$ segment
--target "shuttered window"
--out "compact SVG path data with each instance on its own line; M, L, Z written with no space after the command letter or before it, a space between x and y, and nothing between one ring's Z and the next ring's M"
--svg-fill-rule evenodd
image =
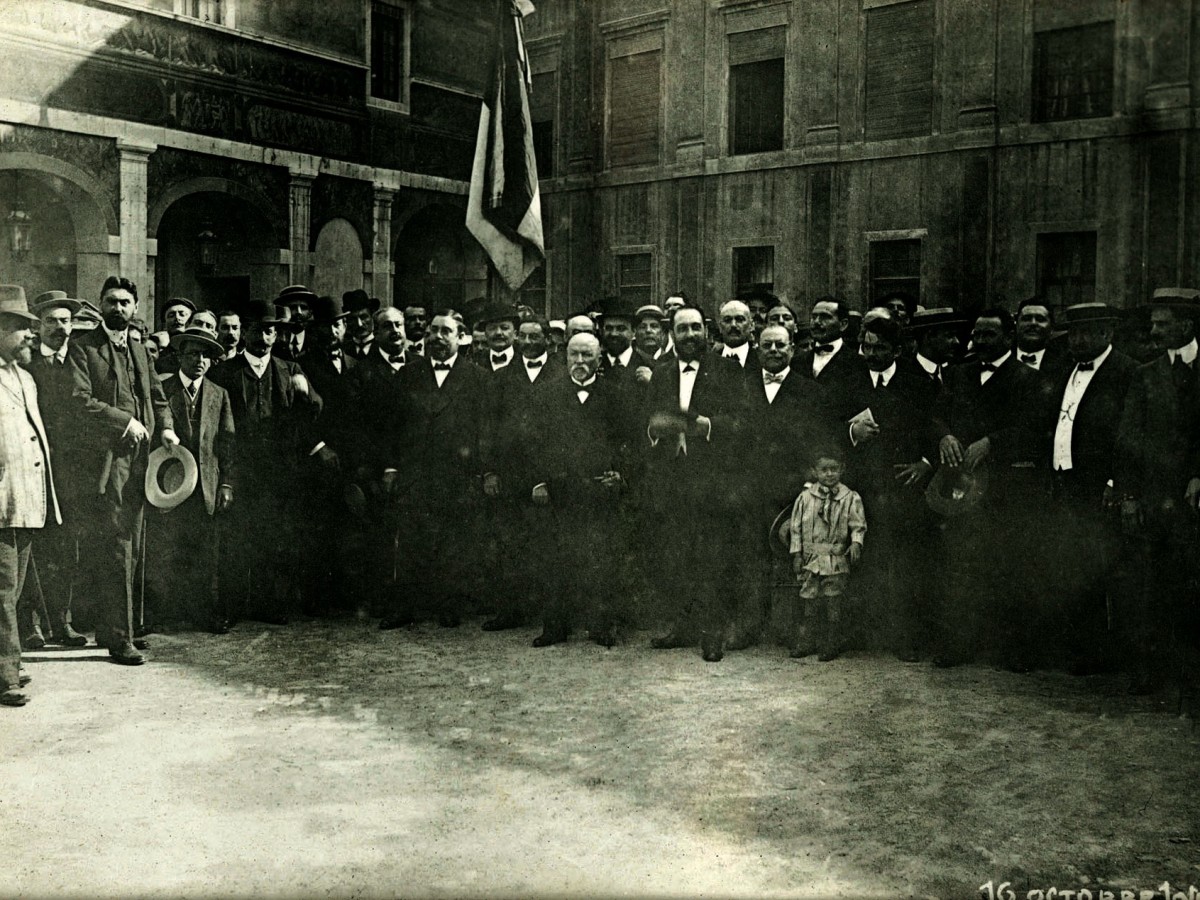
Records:
M1097 253L1096 231L1039 234L1037 241L1037 296L1054 312L1074 304L1094 302L1095 296Z
M875 8L867 12L866 39L865 131L867 139L874 140L925 135L931 134L933 90L934 38L934 9L932 0L914 0L910 2Z
M914 298L920 298L921 239L876 240L870 243L869 262L870 266L871 302L875 304L890 294L901 293Z
M638 306L654 302L652 298L652 288L653 256L649 252L617 255L617 287L620 298L633 305Z
M610 58L609 109L609 125L607 161L610 167L626 166L658 163L660 158L660 130L661 110L660 85L661 49Z
M405 9L384 0L374 0L371 5L371 97L394 102L402 102L407 63L405 56Z
M733 248L734 288L734 296L738 297L752 291L760 290L770 292L774 290L774 246L756 246Z
M539 178L551 177L554 171L555 128L557 89L557 72L533 74L530 101L530 109L532 124L535 157Z
M1111 116L1113 107L1114 51L1114 22L1105 22L1079 27L1058 29L1038 33L1035 37L1033 100L1033 120L1039 122Z

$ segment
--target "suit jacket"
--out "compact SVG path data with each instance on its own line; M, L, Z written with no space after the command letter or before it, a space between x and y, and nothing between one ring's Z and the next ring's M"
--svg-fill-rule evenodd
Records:
M206 509L210 516L215 513L218 490L222 483L234 487L235 425L232 406L228 392L209 378L202 379L198 401L200 409L198 434L193 434L185 390L180 379L174 376L164 382L164 389L181 442L195 454L199 470L199 480Z
M328 354L313 347L313 351L302 355L299 365L321 398L323 407L320 415L319 426L323 439L342 457L345 465L356 465L359 454L357 421L360 415L360 377L357 371L362 362L343 351L341 373L334 365Z
M297 363L280 359L271 354L263 378L274 381L274 403L282 404L282 408L273 408L271 424L264 430L250 423L249 401L257 381L244 354L215 365L208 373L209 378L228 392L235 424L239 433L240 461L243 471L254 469L260 476L264 470L289 472L306 458L319 441L319 430L314 423L324 403L310 382L310 396L307 400L296 394L292 381L293 375L304 374ZM264 455L258 451L249 455L251 433L272 446L272 453Z
M744 432L747 440L752 442L754 458L748 467L751 479L750 500L771 509L773 513L794 501L806 480L811 463L811 456L818 446L834 440L839 447L845 440L843 433L846 428L831 407L828 390L813 378L806 378L793 368L780 386L773 402L768 402L760 369L755 373L756 380L748 381L747 411Z
M79 476L88 480L94 490L112 491L112 498L118 503L123 502L125 486L129 480L134 460L147 452L145 446L134 449L122 439L131 419L136 417L151 435L151 446L156 442L162 431L174 426L160 380L142 344L135 341L128 342L126 351L132 364L134 410L117 408L118 383L115 372L116 354L104 329L99 328L71 336L67 357L73 381L72 402L73 413L81 414L81 423L71 431L71 458L79 460ZM137 483L133 489L141 497L142 485ZM99 478L107 473L102 485Z
M983 437L988 437L991 445L990 460L996 473L1015 463L1040 464L1045 460L1044 446L1037 442L1045 437L1037 429L1037 416L1044 408L1050 389L1039 373L1011 355L985 383L980 385L981 363L976 360L943 369L944 385L933 406L934 436L938 440L952 433L965 448Z
M61 524L62 520L55 491L48 437L39 409L37 385L32 376L18 365L0 362L0 366L15 373L20 384L19 390L13 391L6 381L0 385L0 528L40 528L51 521ZM39 444L34 451L25 437L31 431ZM40 500L41 495L45 497L45 515Z
M849 382L868 369L866 361L849 342L844 341L842 347L825 365L818 376L813 376L813 363L815 352L811 350L796 355L792 363L792 368L808 378L814 378L831 392L844 393Z
M1197 381L1196 364L1178 381L1165 352L1156 359L1137 368L1133 376L1122 413L1118 436L1115 487L1117 495L1129 495L1140 500L1145 513L1167 512L1170 519L1181 508L1183 494L1190 477L1200 475L1200 464L1197 460L1197 446L1200 441L1200 413L1197 409L1200 391Z
M69 453L69 442L72 431L78 427L72 401L74 383L70 366L66 358L60 363L53 357L47 357L35 348L28 370L37 385L39 404L42 408L42 418L50 444L50 451L56 459Z
M369 478L378 478L385 468L393 467L392 459L398 436L402 436L411 425L410 419L412 412L405 395L406 387L410 380L405 374L406 367L422 357L405 352L406 363L398 371L376 351L360 361L355 370L359 395L357 420L352 426L353 439L356 445L356 460Z
M1064 347L1057 343L1052 343L1047 346L1043 355L1040 369L1036 370L1054 385L1062 378L1068 376L1074 368L1074 361ZM1014 349L1014 355L1019 359L1021 351Z
M484 462L485 470L499 475L501 491L505 495L523 500L536 482L530 448L547 442L556 443L561 439L554 434L552 421L547 419L544 408L550 395L565 381L569 381L564 360L550 355L535 380L530 382L523 360L519 356L514 362L495 373L491 391L492 404L488 421L490 432L485 444L488 455Z
M729 361L737 363L747 377L756 379L761 377L761 362L756 348L752 346L748 349L746 362L743 367L735 360ZM723 356L726 351L725 344L719 343L712 348L714 353Z
M844 422L868 407L880 428L879 434L850 448L847 482L866 498L896 492L902 486L895 479L895 465L916 462L925 457L933 464L937 459L937 445L933 438L932 407L936 395L935 382L922 372L921 377L896 365L897 369L886 386L876 389L869 369L847 383L847 396L851 400ZM847 425L842 438L849 439Z

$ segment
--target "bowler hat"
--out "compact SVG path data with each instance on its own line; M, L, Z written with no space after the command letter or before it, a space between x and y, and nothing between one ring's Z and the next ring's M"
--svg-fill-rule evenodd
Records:
M343 308L343 301L330 296L319 296L311 304L312 318L313 324L330 324L348 317L352 312Z
M290 306L297 303L311 304L317 299L316 295L306 286L298 284L287 286L281 290L275 301L276 304L281 305Z
M503 302L495 302L484 304L473 318L475 326L484 326L491 323L505 321L511 321L515 327L519 320L515 307L511 304Z
M45 292L37 296L29 306L30 312L39 318L46 312L56 308L64 308L69 310L73 316L83 307L81 301L69 297L65 291L54 290Z
M152 505L165 511L173 509L185 501L194 491L198 483L198 467L194 455L181 443L169 449L160 446L150 453L144 482L146 499ZM176 465L165 469L171 461L177 461L182 467L181 473Z
M934 475L925 491L926 502L931 509L946 517L955 517L963 515L976 508L986 491L988 482L987 468L981 466L971 470L961 467L941 466Z
M163 305L163 314L172 307L177 306L183 306L187 308L193 313L197 312L197 306L189 299L182 297L172 297Z
M909 325L911 331L922 330L945 326L959 326L967 324L967 318L952 308L936 308L919 310L912 314Z
M222 357L227 350L211 336L205 328L188 326L180 332L171 336L169 340L170 345L176 352L180 352L187 343L199 344L206 354L215 357Z
M23 287L16 285L0 285L0 314L14 315L35 322L40 322L39 318L29 312Z
M243 309L245 321L259 323L265 325L272 325L288 327L294 327L293 323L280 315L275 303L265 300L251 300Z
M619 297L608 297L600 302L600 315L601 319L614 318L622 318L634 321L637 315L636 307L628 301Z
M1107 322L1117 320L1120 316L1116 310L1104 303L1085 303L1068 306L1064 309L1059 323L1069 328L1070 326L1095 322Z
M342 294L342 303L348 314L360 311L365 309L372 313L376 312L380 307L380 301L376 298L370 298L363 289L355 289Z

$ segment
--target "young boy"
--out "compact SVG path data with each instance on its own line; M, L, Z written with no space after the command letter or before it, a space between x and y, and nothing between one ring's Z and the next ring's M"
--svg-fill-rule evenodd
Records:
M797 641L790 655L798 659L818 652L820 661L834 660L841 653L842 615L848 573L861 557L866 525L861 497L841 483L843 454L831 448L823 448L814 456L814 481L805 487L794 503L790 524L792 569L799 582L803 613Z

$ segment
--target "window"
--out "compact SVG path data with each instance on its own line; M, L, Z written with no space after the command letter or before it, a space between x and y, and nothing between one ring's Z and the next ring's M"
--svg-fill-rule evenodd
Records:
M530 274L520 290L521 302L529 306L541 315L549 315L550 311L547 305L547 291L546 264L544 262Z
M909 2L874 8L867 12L866 41L865 134L871 140L927 135L931 133L932 119L934 49L934 9L932 0L913 0Z
M1037 294L1053 312L1078 303L1094 302L1096 273L1097 249L1096 232L1041 233L1037 239Z
M652 278L653 272L653 257L651 253L631 253L617 255L617 294L623 299L637 306L655 302L652 298L653 290Z
M728 104L729 154L734 155L781 150L784 145L784 97L785 77L784 54L785 28L776 27L737 33L729 35L729 87Z
M1033 121L1040 122L1111 116L1113 109L1114 45L1114 25L1111 21L1085 26L1044 31L1035 35L1033 101Z
M397 104L407 104L409 48L408 8L389 0L374 0L371 4L370 27L370 92L371 98Z
M534 153L539 178L551 177L554 173L555 127L555 113L557 105L557 74L553 72L532 75L532 87L530 97L530 110L532 125Z
M209 23L234 27L234 0L175 0L174 13Z
M764 290L772 293L774 289L774 246L754 246L752 247L737 247L733 249L733 266L734 296L736 297L753 290Z
M920 238L914 239L874 241L870 243L869 263L870 269L870 301L872 306L890 293L903 293L920 300L921 243Z
M609 90L607 162L612 167L659 163L660 154L660 86L661 50L655 49L609 59L610 77Z

